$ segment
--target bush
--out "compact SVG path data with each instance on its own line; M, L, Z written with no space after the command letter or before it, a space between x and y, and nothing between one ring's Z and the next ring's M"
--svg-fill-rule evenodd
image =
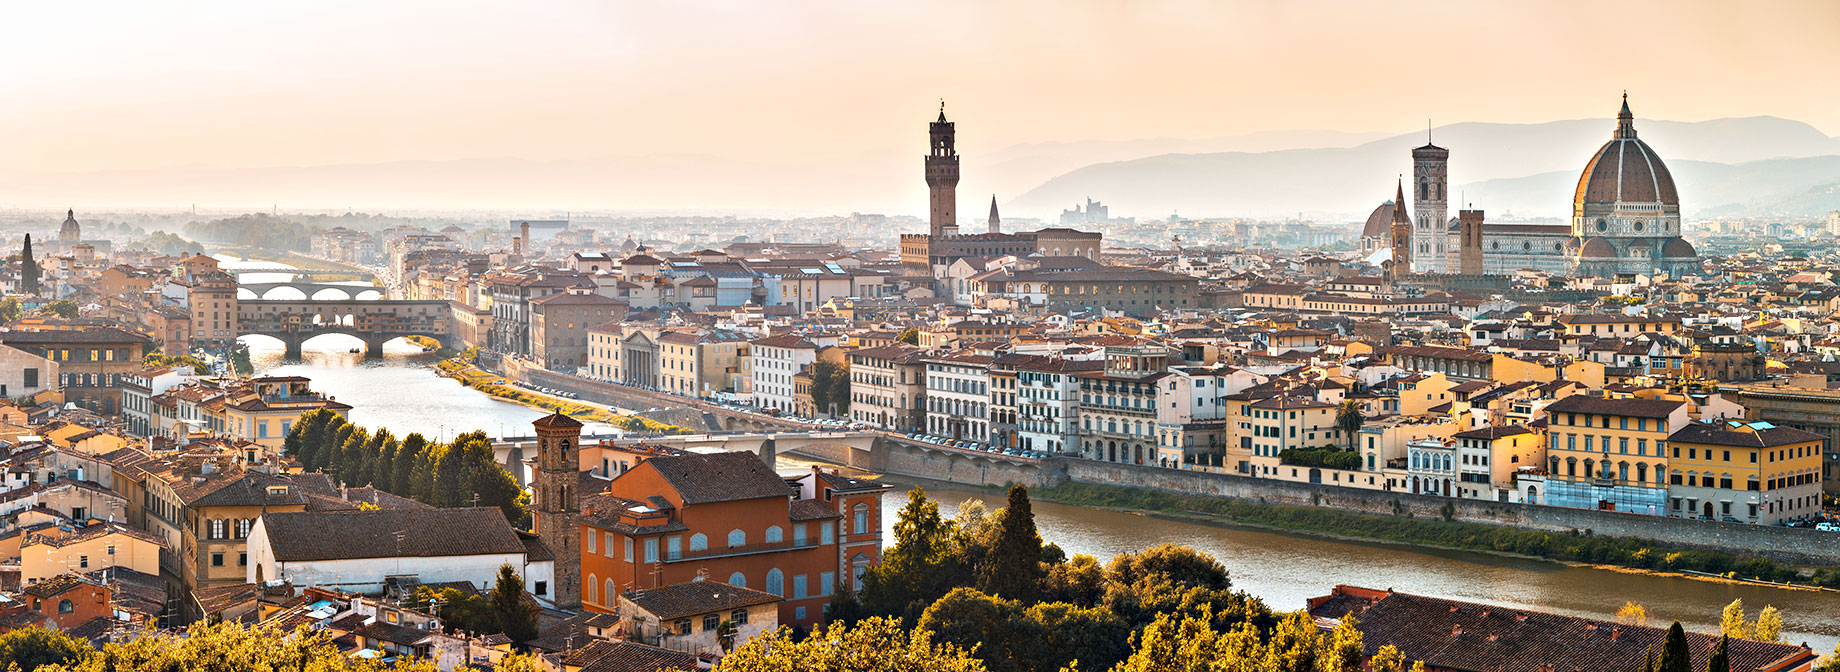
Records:
M1344 470L1358 470L1361 466L1361 456L1358 452L1346 451L1334 448L1321 448L1319 449L1288 449L1280 452L1279 457L1281 464L1317 468Z

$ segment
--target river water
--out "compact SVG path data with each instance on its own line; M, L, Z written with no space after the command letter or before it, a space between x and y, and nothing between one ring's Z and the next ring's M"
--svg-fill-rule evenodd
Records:
M1036 501L1031 504L1041 536L1072 554L1091 554L1104 562L1116 555L1163 543L1186 544L1215 556L1229 568L1235 586L1260 597L1275 610L1303 609L1308 598L1327 594L1336 583L1460 600L1490 603L1609 620L1626 599L1645 605L1652 625L1664 627L1677 619L1690 629L1716 633L1721 609L1735 598L1742 598L1751 618L1765 605L1773 605L1784 613L1783 642L1808 643L1818 653L1829 654L1840 639L1840 593L1791 590L1569 566L1558 563L1472 552L1422 549L1396 544L1353 542L1238 527L1212 525ZM928 496L940 501L942 515L952 517L965 499L981 499L988 512L1005 506L1003 494L929 487ZM884 538L893 539L893 527L909 486L900 484L883 502Z
M1691 629L1716 632L1721 609L1734 598L1742 598L1751 615L1768 603L1784 612L1784 642L1806 643L1825 655L1840 641L1840 593L1799 591L1567 566L1563 564L1473 552L1417 549L1406 545L1344 541L1037 502L1032 505L1041 536L1072 554L1091 554L1101 559L1163 543L1186 544L1213 555L1230 568L1235 586L1258 596L1279 611L1302 608L1307 598L1326 594L1339 583L1461 600L1492 603L1608 620L1626 599L1645 604L1654 626L1678 620ZM494 398L434 374L432 357L401 341L387 344L383 359L367 361L349 349L362 343L353 337L323 336L306 344L301 361L284 361L278 340L249 338L253 363L266 374L309 376L315 389L353 406L350 416L356 424L387 427L399 437L413 431L440 438L480 428L491 436L529 435L531 421L546 413ZM966 498L980 499L991 512L1005 504L1002 494L934 487L928 493L941 502L941 513L950 518ZM883 523L889 540L908 486L902 485L883 499ZM610 429L591 425L591 433Z

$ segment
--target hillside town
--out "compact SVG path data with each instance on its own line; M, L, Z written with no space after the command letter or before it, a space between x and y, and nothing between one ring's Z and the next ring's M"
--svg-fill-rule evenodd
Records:
M1023 525L1029 491L1081 485L1580 537L1595 533L1665 550L1598 558L1527 555L1821 590L1840 587L1840 433L1840 247L1809 242L1738 246L1727 230L1681 219L1680 196L1659 152L1641 141L1626 97L1609 140L1580 172L1571 223L1496 222L1467 202L1452 216L1446 164L1463 149L1424 144L1367 220L1338 226L1349 245L1121 245L1102 232L1104 205L1077 206L1055 226L1015 227L997 209L959 214L957 129L942 107L927 127L928 227L884 248L800 239L673 240L654 229L586 226L566 219L516 219L469 227L316 228L304 249L271 256L257 245L180 256L87 236L74 208L50 240L25 237L0 274L0 445L0 631L50 628L97 647L207 622L308 629L356 660L487 669L515 659L558 671L709 669L747 641L824 627L839 610L872 615L887 588L885 553L908 558L915 485L1014 489L990 530ZM1510 645L1521 669L1629 669L1678 638L1700 670L1715 651L1747 670L1814 671L1824 653L1761 625L1735 639L1545 610L1324 582L1301 608L1327 638L1355 627L1370 651L1447 670L1489 669ZM256 370L251 343L297 362L309 350L367 363L413 356L471 389L543 410L528 426L488 427L475 418L445 416L436 436L394 426L310 376ZM1024 571L1045 577L984 598L1041 599L1067 555L1038 536ZM939 594L876 614L917 617ZM851 229L891 227L888 217L852 215ZM1840 230L1840 213L1795 227Z

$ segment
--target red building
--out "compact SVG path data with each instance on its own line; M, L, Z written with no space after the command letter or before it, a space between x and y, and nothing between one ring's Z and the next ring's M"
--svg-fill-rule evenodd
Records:
M109 588L72 574L63 574L23 587L12 605L0 613L0 632L37 625L56 630L68 630L97 618L112 618L112 593Z
M627 591L707 579L781 595L779 623L801 626L821 622L832 593L880 558L880 484L816 471L783 478L751 452L699 454L660 454L641 461L616 475L603 493L583 497L580 510L582 592L584 609L612 614L619 595Z

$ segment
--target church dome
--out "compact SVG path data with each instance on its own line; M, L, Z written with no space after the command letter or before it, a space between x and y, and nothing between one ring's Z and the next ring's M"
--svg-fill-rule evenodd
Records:
M62 224L60 230L60 239L74 242L80 238L80 226L78 222L74 217L74 209L67 211L67 218Z
M1390 235L1390 227L1396 206L1394 201L1389 200L1383 203L1375 209L1366 221L1361 234L1363 238L1384 237Z
M1645 143L1638 139L1633 126L1633 117L1625 97L1613 138L1598 150L1585 167L1579 179L1574 196L1574 217L1593 217L1608 214L1620 203L1649 205L1660 214L1679 215L1679 197L1671 174L1660 157Z
M1618 256L1614 246L1608 240L1598 237L1593 237L1585 240L1577 255L1584 258L1614 258Z
M1662 258L1698 258L1697 250L1691 243L1679 237L1673 237L1666 240L1662 248Z

